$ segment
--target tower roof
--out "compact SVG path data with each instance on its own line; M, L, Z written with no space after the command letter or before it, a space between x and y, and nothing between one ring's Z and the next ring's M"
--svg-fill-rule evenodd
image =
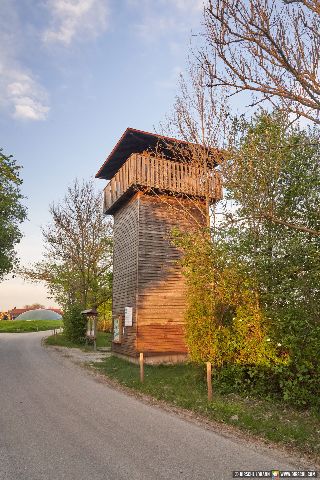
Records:
M110 180L126 161L132 153L141 153L145 151L155 151L156 147L161 147L161 152L165 154L168 158L172 158L172 150L170 150L170 145L181 144L190 145L190 143L185 141L139 130L131 128L127 128L95 176L97 178Z

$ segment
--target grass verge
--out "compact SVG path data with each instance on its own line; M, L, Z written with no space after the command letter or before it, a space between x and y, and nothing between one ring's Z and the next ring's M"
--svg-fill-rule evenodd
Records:
M51 330L55 328L59 328L63 325L61 320L28 320L30 321L23 320L19 321L14 320L8 321L2 320L4 321L0 321L0 333L13 333L30 332Z
M93 346L87 346L82 343L73 342L67 339L64 333L58 333L60 334L49 336L51 337L46 338L45 343L48 345L52 345L65 347L72 348L80 348L84 350L89 350L87 351L93 350ZM111 333L99 332L98 331L96 344L98 348L105 347L111 347Z
M208 419L232 425L263 438L277 443L292 447L319 460L320 450L320 414L312 411L298 411L288 407L283 404L269 400L261 400L240 397L234 394L224 395L219 394L217 385L212 386L217 389L212 400L208 403L204 370L191 364L181 364L169 366L145 366L145 380L142 385L139 380L139 366L112 356L101 362L95 363L94 367L110 378L129 388L148 395L172 405L177 406L193 411Z

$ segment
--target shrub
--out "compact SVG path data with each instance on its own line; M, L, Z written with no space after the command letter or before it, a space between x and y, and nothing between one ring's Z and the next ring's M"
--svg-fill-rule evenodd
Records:
M68 340L75 342L84 342L85 337L86 327L87 321L84 315L81 315L82 307L76 304L70 306L65 310L63 318L64 328L64 333Z
M182 264L187 286L186 337L191 359L197 363L209 361L216 367L220 367L226 364L253 365L267 365L283 361L277 354L275 342L270 341L267 330L266 320L260 307L257 292L251 282L241 270L241 264L226 257L224 250L218 245L211 242L205 234L183 234L175 232L175 243L182 248L184 254Z
M259 397L281 401L298 408L314 407L318 412L320 408L320 399L318 393L318 387L320 380L320 369L317 371L306 368L302 368L294 363L288 365L271 365L267 366L259 365L239 365L229 364L217 369L213 370L213 381L216 387L223 394L236 393L241 395Z

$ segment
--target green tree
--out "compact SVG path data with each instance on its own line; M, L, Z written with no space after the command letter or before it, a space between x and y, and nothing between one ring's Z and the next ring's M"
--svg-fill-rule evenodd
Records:
M4 275L10 272L17 263L17 259L14 248L19 242L22 236L19 225L26 217L26 209L22 204L23 197L21 193L20 188L22 181L19 174L21 168L12 157L4 154L2 149L0 149L0 281Z
M38 303L34 303L32 304L27 304L23 306L23 308L28 309L45 309L45 306L42 304Z
M320 194L319 190L320 178L320 139L317 130L307 132L291 126L288 118L281 114L263 114L248 122L241 122L239 126L240 134L230 150L230 156L224 167L224 174L227 199L233 201L234 209L228 215L220 230L234 255L245 264L249 275L256 280L265 307L269 316L282 318L287 311L304 312L303 317L309 316L313 326L319 322L318 306L320 299L319 281L320 277L320 215L319 208Z
M318 129L304 131L292 126L288 117L283 114L262 113L248 122L243 120L236 125L236 134L223 169L227 199L233 206L216 233L224 241L230 257L245 267L246 277L250 279L258 293L262 310L270 325L269 334L274 343L278 345L283 355L288 356L290 365L282 371L281 388L284 397L300 404L308 403L316 398L316 392L320 384L320 372L317 352L320 347L320 318L319 314L320 292L320 213L319 209L320 195L320 141Z
M205 232L191 235L175 234L175 241L183 251L183 269L187 283L186 337L191 357L196 362L211 361L216 367L216 372L233 388L267 395L276 394L296 405L317 404L320 379L318 356L320 345L320 318L319 314L320 292L320 213L319 209L320 195L320 140L318 130L302 130L292 125L286 114L277 113L263 113L248 121L242 119L235 121L233 135L221 166L225 189L225 205L219 205L222 220L215 214L211 238Z
M28 279L46 282L52 296L65 310L71 305L79 305L82 309L96 307L107 301L111 298L112 238L112 226L110 220L103 214L100 193L95 192L92 182L84 182L80 184L76 180L68 191L62 202L50 206L51 224L43 230L45 253L43 260L39 262L29 269L25 269L24 274Z

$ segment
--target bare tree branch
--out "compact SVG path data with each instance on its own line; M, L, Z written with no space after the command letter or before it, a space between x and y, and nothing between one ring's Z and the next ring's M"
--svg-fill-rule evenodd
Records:
M283 2L276 0L210 0L205 10L204 25L208 48L201 53L199 59L206 73L207 86L213 87L226 87L231 95L246 91L254 93L259 97L254 104L262 100L271 102L273 106L291 112L320 125L320 81L319 77L320 61L320 0L287 0Z

